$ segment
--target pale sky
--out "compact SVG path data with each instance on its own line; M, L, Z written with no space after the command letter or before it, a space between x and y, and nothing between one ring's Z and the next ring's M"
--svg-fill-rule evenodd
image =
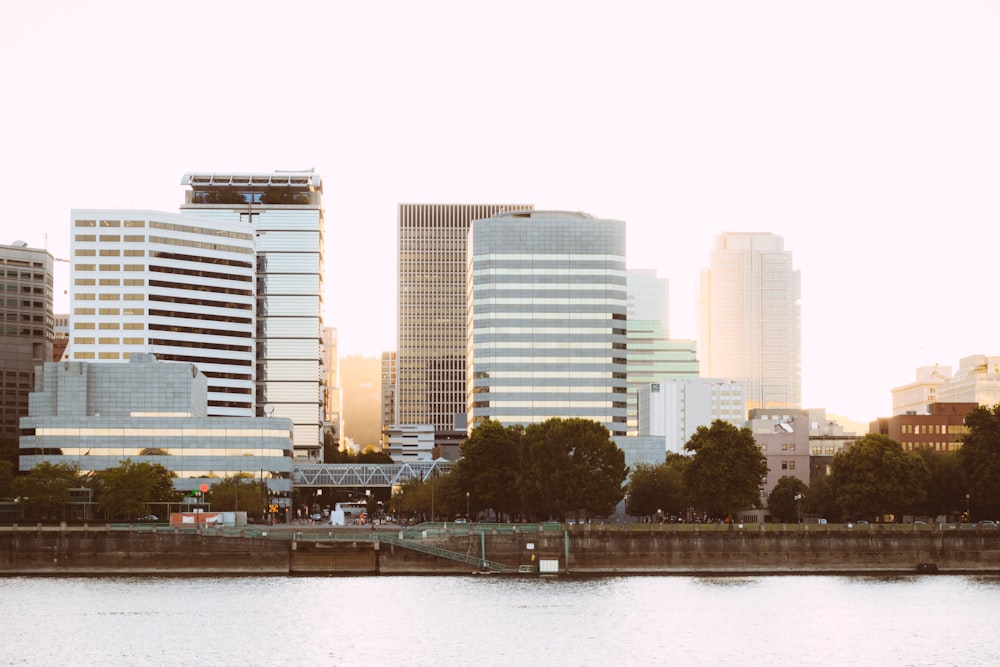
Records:
M957 368L960 357L999 353L995 255L1000 237L1000 2L746 2L424 2L90 1L11 2L0 25L0 193L4 205L0 243L22 240L68 259L70 209L116 207L176 211L183 199L182 176L187 171L264 171L314 168L323 176L326 219L326 324L339 327L342 354L376 355L396 345L396 212L398 203L532 203L539 209L576 210L627 222L629 267L656 269L671 285L671 334L696 339L695 291L716 235L726 231L768 231L782 236L802 276L803 403L861 421L890 415L892 388L913 381L917 367L939 363ZM68 269L57 262L57 311L67 311Z

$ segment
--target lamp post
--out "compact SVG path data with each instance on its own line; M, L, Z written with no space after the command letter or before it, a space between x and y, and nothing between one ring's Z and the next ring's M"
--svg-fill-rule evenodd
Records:
M468 490L465 495L466 495L466 521L470 521L469 505L470 497L470 493Z
M971 524L970 501L970 494L966 492L965 497L967 509L966 510L966 522Z
M804 494L800 493L796 493L793 497L795 502L797 518L797 522L801 524L801 514L800 499L804 498Z

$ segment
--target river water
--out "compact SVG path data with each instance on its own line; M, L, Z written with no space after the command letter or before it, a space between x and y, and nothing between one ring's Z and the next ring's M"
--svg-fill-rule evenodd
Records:
M652 576L545 579L471 575L466 577L0 578L0 665L328 665L625 666L632 665L1000 665L1000 577L920 576L890 578L809 576L701 578Z

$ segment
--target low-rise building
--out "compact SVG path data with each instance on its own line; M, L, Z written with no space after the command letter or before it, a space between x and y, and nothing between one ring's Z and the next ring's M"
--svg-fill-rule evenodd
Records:
M41 462L75 465L81 473L96 472L119 466L123 460L159 464L175 475L175 489L188 492L226 477L238 475L265 480L271 493L289 493L292 489L292 421L286 418L214 417L207 416L208 383L205 377L193 363L157 361L152 354L132 354L128 363L46 362L29 397L29 415L20 419L20 470L28 471Z
M871 422L869 431L887 436L901 443L904 450L911 451L923 448L928 448L939 451L953 451L961 449L961 437L969 432L965 422L965 417L980 406L975 402L964 402L950 403L940 402L929 405L929 414L906 414L877 419Z

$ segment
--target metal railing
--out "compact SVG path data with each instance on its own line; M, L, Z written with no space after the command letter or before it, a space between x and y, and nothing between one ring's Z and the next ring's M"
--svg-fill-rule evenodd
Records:
M421 462L382 464L310 464L300 463L294 464L291 475L293 483L296 487L392 487L414 479L425 481L436 475L442 475L452 470L455 462L419 461Z

